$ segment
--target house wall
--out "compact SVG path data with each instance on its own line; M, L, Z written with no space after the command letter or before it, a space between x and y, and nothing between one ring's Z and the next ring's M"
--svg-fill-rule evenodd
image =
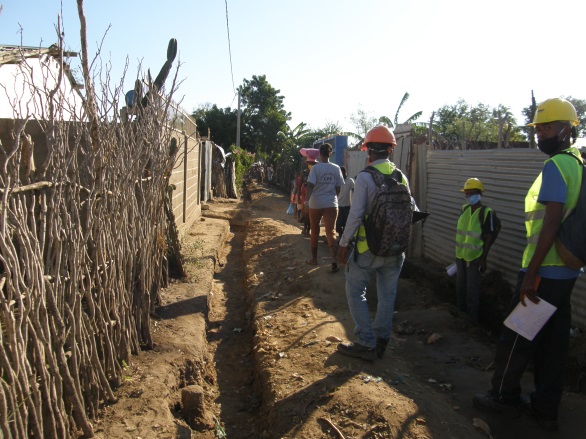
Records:
M172 137L176 139L179 146L179 150L176 162L169 183L175 186L172 198L172 205L177 227L181 230L188 228L201 213L201 187L200 172L202 168L202 145L197 138L195 133L189 137L184 131L173 129Z
M27 115L31 118L44 119L49 119L49 91L54 89L59 82L58 90L53 98L58 118L63 121L84 119L83 102L81 96L65 76L59 81L59 76L60 65L52 56L42 55L37 58L28 58L21 63L9 64L0 64L0 83L4 86L0 95L0 118L10 119Z
M185 228L192 224L194 220L200 216L201 212L200 170L201 166L200 161L206 158L201 156L200 143L195 133L188 137L185 130L172 129L172 136L177 141L179 148L175 165L169 182L177 188L173 191L172 201L176 224L179 229ZM24 132L32 137L34 147L33 160L37 168L44 162L47 156L47 150L46 135L39 123L33 120L27 122ZM10 150L13 141L11 133L17 128L20 121L11 119L0 119L0 140L5 151ZM211 148L208 148L208 155L211 156ZM2 155L0 155L0 166L2 163ZM209 156L206 160L211 160Z

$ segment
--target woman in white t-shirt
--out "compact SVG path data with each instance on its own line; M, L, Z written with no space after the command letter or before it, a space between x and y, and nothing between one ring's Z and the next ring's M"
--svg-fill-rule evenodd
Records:
M335 227L338 210L338 196L341 187L344 183L343 177L339 166L329 162L329 158L332 154L333 149L330 143L324 143L320 148L320 163L313 166L309 174L305 207L309 209L310 226L311 228L310 243L312 258L306 261L309 265L317 265L317 248L320 229L320 223L323 216L325 229L332 262L331 268L332 272L338 271L336 255L337 251L335 236Z

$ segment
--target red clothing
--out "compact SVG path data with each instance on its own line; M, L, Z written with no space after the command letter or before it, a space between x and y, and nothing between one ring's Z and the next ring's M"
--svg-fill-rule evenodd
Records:
M301 188L300 195L301 201L299 202L303 205L305 204L306 192L306 186L302 186Z

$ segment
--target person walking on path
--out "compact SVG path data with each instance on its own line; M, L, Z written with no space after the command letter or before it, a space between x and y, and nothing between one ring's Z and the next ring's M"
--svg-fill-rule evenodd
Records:
M352 201L353 190L355 186L355 180L347 176L347 172L346 167L342 166L340 167L344 181L344 184L342 185L338 199L338 217L336 223L336 231L341 239L346 224Z
M309 210L306 206L305 202L307 197L307 181L311 168L315 165L315 161L309 158L308 158L306 162L307 168L303 172L299 190L300 210L299 221L302 225L302 234L307 237L310 236L310 227Z
M467 313L474 322L478 322L478 317L480 298L480 287L481 273L486 272L486 260L490 249L497 236L500 229L500 222L491 208L482 205L481 200L484 185L478 178L469 178L460 192L464 192L467 204L463 205L457 224L456 241L457 289L457 306L460 311Z
M571 319L570 297L580 270L572 269L564 264L554 244L559 227L563 220L577 205L582 176L581 165L582 159L577 148L573 147L570 138L576 139L577 114L573 104L563 99L556 98L547 100L540 104L531 125L535 127L538 148L549 157L545 162L543 169L529 190L525 199L525 223L527 234L527 245L523 254L516 290L509 307L509 313L520 303L524 307L530 301L536 304L543 300L548 302L557 308L532 341L528 340L504 326L496 349L491 390L486 394L474 395L473 403L476 408L484 411L505 414L514 417L525 411L546 430L558 430L558 409L563 389L565 364L568 351ZM520 380L528 364L532 359L534 364L534 378L535 390L528 399L522 399Z
M344 355L371 361L382 357L392 333L392 324L398 279L405 257L404 253L391 256L377 256L370 251L367 242L363 221L372 211L376 194L379 190L372 176L367 172L360 172L356 178L354 194L346 226L339 244L338 259L346 262L346 294L351 315L355 325L356 343L339 343L337 350ZM382 174L390 175L398 171L400 175L399 184L409 187L407 179L388 158L396 142L394 134L385 126L377 126L366 134L362 148L367 151L370 165ZM366 290L372 274L376 274L377 301L376 317L371 322L366 295ZM354 239L356 243L354 248L349 249L349 245Z
M320 223L323 216L324 222L325 230L331 257L331 272L338 272L336 256L337 249L334 229L338 211L338 194L343 183L343 179L340 167L336 164L328 162L333 150L332 146L328 143L325 143L320 146L320 162L311 168L308 179L305 204L309 207L311 259L307 260L307 264L313 265L317 265L318 241L320 229Z

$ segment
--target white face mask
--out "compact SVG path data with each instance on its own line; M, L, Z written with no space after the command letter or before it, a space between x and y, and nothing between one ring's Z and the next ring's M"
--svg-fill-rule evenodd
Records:
M470 205L474 205L481 201L481 195L479 194L475 194L466 198L467 203Z

